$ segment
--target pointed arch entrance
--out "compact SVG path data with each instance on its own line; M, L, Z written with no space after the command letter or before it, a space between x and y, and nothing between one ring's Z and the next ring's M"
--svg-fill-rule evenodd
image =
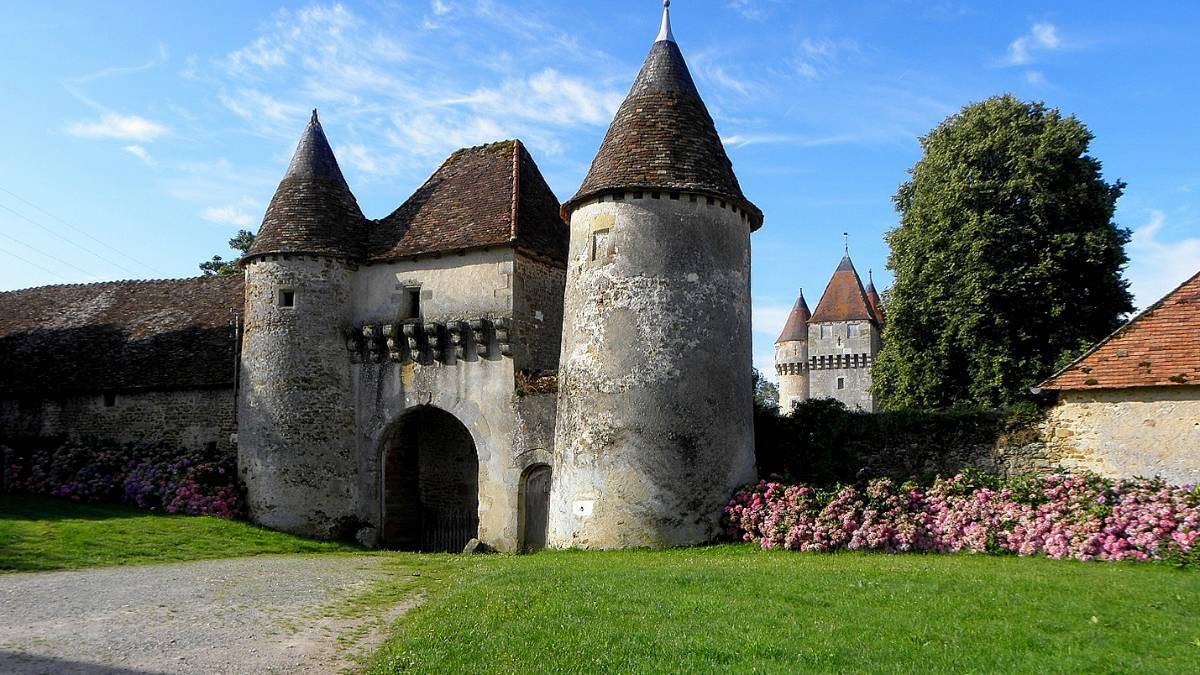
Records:
M385 546L392 549L434 552L461 552L470 539L478 536L479 480L479 461L474 441L468 429L452 414L432 406L422 406L407 412L395 422L385 438L382 453L382 539Z

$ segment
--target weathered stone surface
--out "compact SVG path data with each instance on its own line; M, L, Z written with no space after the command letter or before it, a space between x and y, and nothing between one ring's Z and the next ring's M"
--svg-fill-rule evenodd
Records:
M585 204L573 213L567 277L553 483L550 505L549 546L602 548L684 545L709 541L718 534L721 509L735 487L754 478L753 462L749 274L749 220L732 208L702 194L646 192Z
M1051 409L1043 431L1050 455L1065 466L1087 469L1115 477L1160 476L1176 484L1200 484L1200 386L1170 386L1166 387L1144 387L1114 390L1060 392L1058 405Z
M79 395L44 399L0 400L0 432L11 437L52 437L65 436L75 439L94 437L123 443L132 442L161 443L169 447L201 448L211 443L224 450L232 449L232 437L237 430L234 418L234 392L231 386L215 388L113 394L107 407L105 395Z

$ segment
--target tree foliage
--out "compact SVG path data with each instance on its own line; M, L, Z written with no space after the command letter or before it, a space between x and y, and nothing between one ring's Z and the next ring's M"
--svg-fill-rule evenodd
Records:
M1009 406L1024 400L1029 389L1115 329L1133 308L1123 270L1130 233L1113 222L1114 207L1125 186L1123 182L1105 183L1099 161L1087 154L1093 136L1084 124L1040 103L1027 103L1007 94L968 106L920 140L925 153L894 198L901 224L887 234L895 283L884 300L889 320L884 331L884 347L872 371L876 396L886 409Z
M227 276L241 273L236 260L225 261L220 255L214 256L211 261L201 263L199 267L205 276ZM234 237L229 240L229 246L232 250L239 251L243 256L248 253L255 240L255 234L247 230L240 230Z
M752 377L754 393L754 402L756 409L762 409L777 412L779 404L779 393L778 386L774 383L766 379L758 369L754 368L752 373Z

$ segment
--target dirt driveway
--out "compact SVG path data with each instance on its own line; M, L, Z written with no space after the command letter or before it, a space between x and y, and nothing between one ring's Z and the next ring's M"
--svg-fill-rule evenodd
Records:
M385 627L416 602L415 597L389 608L360 602L378 581L402 573L383 556L323 556L265 557L62 572L0 575L0 673L327 673L354 668L382 639Z

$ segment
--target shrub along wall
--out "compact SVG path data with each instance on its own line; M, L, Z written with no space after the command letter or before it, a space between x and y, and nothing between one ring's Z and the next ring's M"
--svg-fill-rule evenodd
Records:
M756 408L756 451L760 477L774 476L819 485L856 482L884 476L899 481L914 479L927 482L939 475L947 476L969 469L1005 477L1052 470L1057 463L1053 452L1040 438L1036 414L1007 414L987 411L909 412L868 413L848 410L841 402L825 399L799 402L787 416L766 408Z
M203 514L227 518L239 517L244 513L243 494L237 478L236 452L210 443L200 449L183 449L163 444L127 443L93 439L9 439L0 442L4 492L55 497L90 503L122 503L144 508L160 508L169 513Z

